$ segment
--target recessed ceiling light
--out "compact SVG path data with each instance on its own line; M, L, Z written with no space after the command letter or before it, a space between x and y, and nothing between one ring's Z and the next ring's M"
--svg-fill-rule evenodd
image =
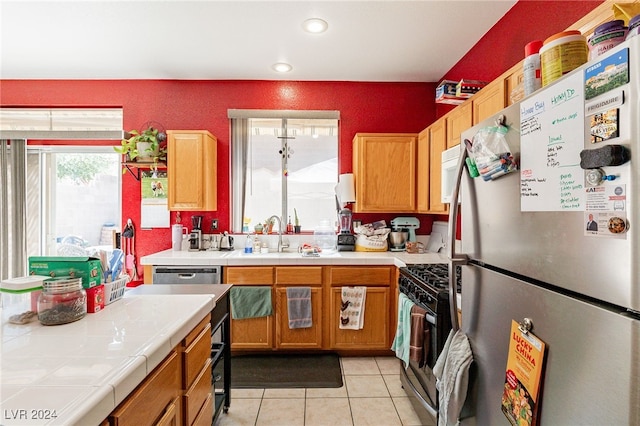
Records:
M327 22L321 19L317 18L312 18L304 21L303 24L303 29L308 32L313 33L321 33L327 30L328 26Z
M288 72L292 70L292 66L290 64L286 63L276 63L272 65L272 69L276 71L277 72L283 73Z

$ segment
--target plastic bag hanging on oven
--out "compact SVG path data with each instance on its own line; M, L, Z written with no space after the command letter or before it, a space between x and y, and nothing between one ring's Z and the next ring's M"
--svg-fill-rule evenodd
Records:
M497 125L480 129L474 136L472 141L465 140L466 148L470 157L474 162L481 177L486 181L494 180L506 174L517 170L518 166L506 140L505 136L509 129L506 125Z

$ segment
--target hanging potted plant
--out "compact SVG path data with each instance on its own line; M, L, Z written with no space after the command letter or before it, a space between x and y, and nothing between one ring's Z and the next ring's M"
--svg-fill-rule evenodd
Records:
M149 127L142 131L132 130L128 132L129 138L122 139L121 146L114 147L115 151L125 156L125 161L148 162L156 163L159 161L166 161L166 133L160 131L154 127Z

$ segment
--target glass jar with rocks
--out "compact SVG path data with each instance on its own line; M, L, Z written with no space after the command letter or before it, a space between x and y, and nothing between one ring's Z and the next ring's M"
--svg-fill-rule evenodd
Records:
M83 288L81 278L64 277L66 278L52 279L44 281L42 291L38 299L38 319L42 325L58 325L73 322L81 319L85 317L87 312L87 299L86 292Z

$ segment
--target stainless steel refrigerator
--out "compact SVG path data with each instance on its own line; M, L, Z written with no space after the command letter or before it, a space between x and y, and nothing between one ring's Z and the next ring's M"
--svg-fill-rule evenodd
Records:
M474 359L467 405L471 412L463 414L462 424L493 425L510 424L501 409L511 325L512 321L530 320L532 333L547 344L540 388L538 425L640 425L640 42L636 36L484 122L464 132L461 139L472 141L480 130L494 125L501 114L509 128L504 138L520 166L516 172L471 178L463 158L458 165L461 179L461 248L450 247L450 257L462 265L462 331L468 336ZM450 230L455 231L456 216L451 208ZM590 218L599 226L590 227Z

